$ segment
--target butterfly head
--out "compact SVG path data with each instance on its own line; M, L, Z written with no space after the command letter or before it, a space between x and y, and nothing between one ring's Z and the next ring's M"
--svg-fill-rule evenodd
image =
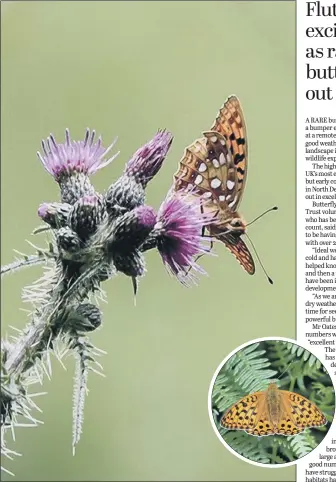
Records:
M272 382L273 383L270 383L268 387L268 391L277 391L278 389L278 387L276 383Z
M219 212L218 211L213 222L209 224L208 228L210 235L218 238L219 240L221 236L229 235L229 234L239 237L246 233L246 223L242 217L237 213L228 219Z
M244 220L240 217L234 217L228 222L227 227L228 231L235 234L239 236L245 233L246 228L246 224Z

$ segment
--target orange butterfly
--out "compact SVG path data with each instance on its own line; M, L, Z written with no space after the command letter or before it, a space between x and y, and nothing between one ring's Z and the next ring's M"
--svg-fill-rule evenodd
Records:
M223 105L210 131L204 132L202 137L186 148L178 170L174 175L175 183L174 187L176 191L184 190L192 186L192 193L207 200L206 204L202 206L203 210L214 212L215 221L207 225L210 236L222 241L235 256L244 269L251 275L255 273L255 266L253 258L248 248L241 237L246 231L246 223L238 211L246 183L247 167L247 148L246 127L240 102L236 96L231 96Z
M279 390L276 384L271 383L267 390L250 394L241 399L226 411L220 421L221 426L228 429L239 430L243 430L250 434L257 436L276 435L291 436L302 432L307 428L321 426L326 424L326 418L320 409L312 402L303 396L293 392L283 390Z

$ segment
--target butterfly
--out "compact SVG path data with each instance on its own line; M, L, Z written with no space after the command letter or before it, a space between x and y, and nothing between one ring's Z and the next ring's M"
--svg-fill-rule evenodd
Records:
M320 409L312 402L303 396L293 392L278 389L276 383L271 383L265 391L256 392L244 397L227 410L222 417L219 424L226 429L237 430L243 430L248 433L257 436L278 435L291 436L302 432L307 428L321 426L326 424L326 418Z
M240 102L236 96L231 96L226 101L220 111L210 131L203 132L203 136L187 147L180 162L178 171L174 175L174 188L176 192L181 192L188 188L192 187L195 194L208 201L202 206L202 210L213 212L215 221L207 225L210 237L222 241L235 256L246 272L252 275L256 272L253 258L247 246L241 237L246 232L246 223L238 211L239 205L245 188L247 171L247 147L246 126Z

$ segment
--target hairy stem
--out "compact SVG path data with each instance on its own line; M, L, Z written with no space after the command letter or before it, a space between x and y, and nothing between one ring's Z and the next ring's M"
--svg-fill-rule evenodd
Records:
M1 275L4 275L18 270L22 268L34 265L41 264L45 262L45 256L43 253L39 253L39 254L27 256L24 258L13 262L7 265L2 266L1 269Z
M63 319L62 315L65 302L69 305L79 297L78 291L81 287L80 298L82 300L88 296L91 287L86 283L80 283L80 277L76 281L70 280L66 280L56 269L52 277L52 290L49 286L45 293L43 306L36 309L33 315L33 320L24 333L9 353L5 368L8 374L22 373L31 368L37 358L41 358L52 341L57 338L63 327L65 319Z

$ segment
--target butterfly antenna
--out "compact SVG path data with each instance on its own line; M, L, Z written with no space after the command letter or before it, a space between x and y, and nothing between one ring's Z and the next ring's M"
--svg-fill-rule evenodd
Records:
M267 273L261 260L253 243L251 239L248 235L249 234L245 233L246 237L248 238L251 245L259 262L259 263L263 270L270 284L273 284L273 280L271 279Z
M289 369L291 366L296 360L292 360L291 362L281 374L279 375L278 380L286 373L288 372L288 374L290 374L289 371Z
M277 208L279 207L275 206L271 208L270 208L258 216L246 225L247 226L251 225L252 224L256 221L262 217L266 214L272 211L277 210L279 209Z

